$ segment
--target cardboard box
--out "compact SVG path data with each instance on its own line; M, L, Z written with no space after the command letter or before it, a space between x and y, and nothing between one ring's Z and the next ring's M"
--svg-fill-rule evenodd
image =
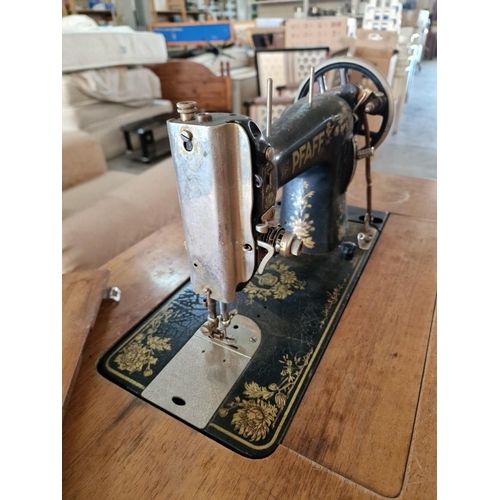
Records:
M352 33L352 24L348 24L348 18L340 16L326 16L324 17L301 19L291 19L286 21L285 26L285 48L294 48L317 47L328 46L332 52L341 49L343 45L341 39L347 35L348 29L348 25Z
M390 31L370 30L364 29L358 29L354 43L354 48L362 48L362 47L384 51L393 53L397 47L399 35L396 32Z
M351 50L353 56L366 60L376 66L386 77L390 85L392 85L395 73L398 57L397 49L398 35L396 32L359 29ZM350 80L354 83L358 83L364 86L372 87L360 73L353 73L350 76Z
M420 10L403 10L402 12L401 27L417 27L418 25L419 14Z
M392 85L394 78L397 60L397 54L393 54L392 56L388 57L375 51L363 50L355 51L355 56L365 60L377 67L377 68L386 78L389 84ZM367 83L360 73L353 73L350 77L350 81L353 83L359 83L370 88L374 87Z
M402 10L402 18L401 27L412 27L417 28L420 30L427 26L430 14L430 11L421 9L422 10Z

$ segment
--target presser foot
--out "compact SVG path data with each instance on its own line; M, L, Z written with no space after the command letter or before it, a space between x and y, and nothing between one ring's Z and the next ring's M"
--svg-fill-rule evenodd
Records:
M213 340L215 340L223 343L229 345L236 345L237 341L235 338L228 335L227 331L224 331L224 329L220 329L222 330L217 330L210 335L208 336Z
M228 345L235 345L237 342L236 338L231 336L229 333L229 328L233 319L237 314L237 310L233 310L226 314L226 319L222 316L213 318L209 316L206 323L201 326L200 329L201 333L213 340L217 340Z
M239 315L231 321L231 337L235 340L234 344L208 336L199 328L181 349L146 388L142 393L143 398L199 429L205 428L236 382L258 349L261 343L261 329L251 318Z

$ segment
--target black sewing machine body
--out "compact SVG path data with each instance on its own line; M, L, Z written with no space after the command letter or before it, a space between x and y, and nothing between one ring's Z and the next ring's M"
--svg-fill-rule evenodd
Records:
M240 291L257 272L262 262L272 256L269 246L278 247L282 239L277 228L263 235L258 228L265 221L272 222L275 218L277 190L283 186L282 224L299 237L307 238L305 252L327 252L336 247L341 241L346 228L345 192L355 170L357 149L354 128L355 117L352 108L344 98L335 94L323 94L316 97L311 104L304 98L288 108L274 125L271 137L266 137L256 124L246 116L226 113L202 114L208 121L174 119L168 122L169 133L176 170L184 224L186 231L186 246L193 266L191 277L196 292L201 294L208 285L214 299L228 303L234 301L236 291ZM308 199L308 213L314 213L316 222L314 238L304 228L295 206L310 190L315 192L314 200ZM352 88L345 93L352 98ZM279 254L289 254L288 248Z
M358 237L366 227L365 209L347 207L345 194L355 170L358 154L355 133L359 125L354 88L347 86L341 93L325 93L310 99L300 99L275 122L269 137L245 115L196 113L191 109L181 111L181 119L169 120L168 127L177 176L188 255L191 266L191 280L108 352L98 366L102 374L122 387L240 453L253 458L267 456L279 445L368 258L389 214L376 212L371 219L374 238L367 251L357 248ZM214 318L214 298L221 302L221 315ZM237 309L237 314L222 307L229 303ZM281 200L276 198L283 187Z
M347 222L345 200L345 193L355 171L356 165L357 141L353 132L355 119L351 107L342 97L325 94L317 96L311 107L305 98L287 109L273 127L273 135L270 139L275 152L279 179L279 186L283 188L280 222L285 228L291 230L304 241L303 253L323 253L331 251L340 244L346 231ZM308 230L310 219L315 221L314 234ZM314 197L310 197L309 192L315 192ZM305 221L303 213L309 216Z

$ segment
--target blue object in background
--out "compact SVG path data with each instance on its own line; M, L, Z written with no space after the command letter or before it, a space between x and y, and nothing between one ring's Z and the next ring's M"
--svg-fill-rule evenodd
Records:
M112 3L105 3L100 1L96 1L90 0L89 3L89 8L92 9L96 5L101 4L104 6L104 10L113 10L114 8L114 4Z
M167 43L201 43L205 41L214 42L226 42L231 40L231 31L229 23L216 23L213 24L174 26L153 27L152 31L163 35Z

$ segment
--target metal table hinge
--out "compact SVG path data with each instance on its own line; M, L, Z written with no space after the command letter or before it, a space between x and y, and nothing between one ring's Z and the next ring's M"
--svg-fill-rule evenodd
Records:
M120 301L121 297L121 290L117 287L107 287L104 291L103 300L111 300L118 303Z

